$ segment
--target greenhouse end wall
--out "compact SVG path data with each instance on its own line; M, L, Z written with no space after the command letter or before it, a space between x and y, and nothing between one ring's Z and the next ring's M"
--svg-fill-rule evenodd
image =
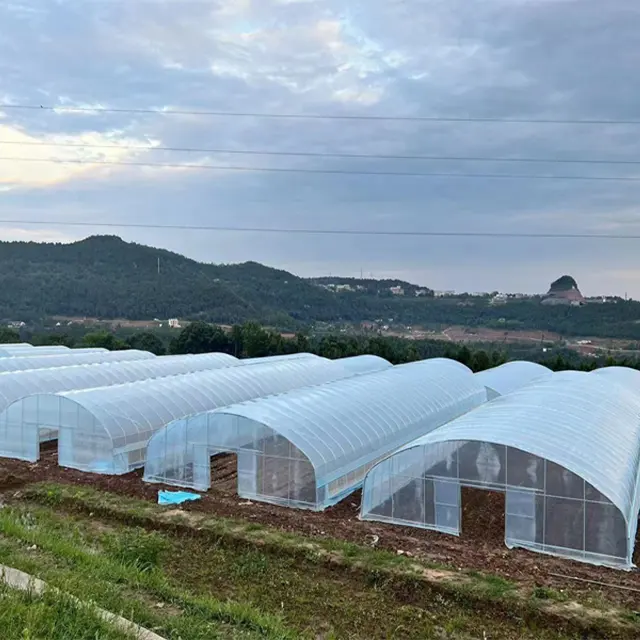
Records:
M461 528L461 486L489 489L506 493L505 512L505 543L510 548L519 547L596 564L627 568L632 567L625 517L613 503L582 478L555 463L515 448L489 442L471 441L452 441L420 446L406 450L384 461L371 471L366 480L361 511L361 519L418 527L459 536Z

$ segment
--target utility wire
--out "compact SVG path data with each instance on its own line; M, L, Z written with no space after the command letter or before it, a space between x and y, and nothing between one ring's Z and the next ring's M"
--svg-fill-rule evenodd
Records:
M102 144L63 142L33 141L22 141L0 140L0 145L54 147L92 149L110 149L175 152L259 156L305 157L318 158L393 160L424 161L458 161L481 162L510 163L536 163L585 164L640 165L640 160L625 160L562 158L524 158L485 156L437 156L351 153L262 150L243 150L220 148L177 147L121 144Z
M11 110L46 111L61 113L97 113L178 115L224 117L249 117L279 119L323 120L387 121L396 122L458 122L534 124L589 125L640 125L640 120L634 119L583 119L537 118L464 117L448 116L399 116L377 115L329 114L286 113L270 112L235 112L211 110L191 110L160 108L116 108L97 106L85 107L81 106L49 105L39 105L0 103L0 110Z
M592 176L576 175L526 174L432 172L370 171L333 169L291 168L267 167L232 166L203 164L195 165L176 163L154 163L134 161L118 161L44 158L31 158L4 156L0 156L0 161L90 165L125 166L203 170L243 172L314 174L341 175L416 177L494 179L553 180L586 181L597 181L640 182L640 176Z
M545 239L605 239L640 240L640 235L620 234L555 233L499 232L431 231L391 231L356 229L331 229L275 227L246 227L215 225L199 225L109 222L46 220L22 220L0 219L0 225L50 225L76 227L133 228L142 229L177 230L246 233L292 234L301 235L374 236L392 237L396 236L423 237L461 237L484 238L522 238Z

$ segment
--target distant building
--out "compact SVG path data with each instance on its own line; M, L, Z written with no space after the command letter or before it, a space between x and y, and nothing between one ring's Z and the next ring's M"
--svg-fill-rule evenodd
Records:
M508 299L508 295L504 293L497 293L491 298L490 303L490 304L495 305L506 304Z
M443 291L434 291L434 296L437 297L442 297L453 296L455 295L455 291L451 290L445 290Z
M393 295L397 295L402 296L405 294L404 288L400 286L394 286L389 288L389 289Z
M181 325L178 319L174 318L168 320L168 324L169 328L181 328Z

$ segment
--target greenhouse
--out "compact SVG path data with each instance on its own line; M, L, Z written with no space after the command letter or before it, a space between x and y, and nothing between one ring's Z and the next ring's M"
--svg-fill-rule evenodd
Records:
M216 371L206 371L142 381L128 384L52 394L38 394L18 401L7 410L8 424L18 424L22 431L23 446L31 457L37 449L37 432L43 428L58 432L59 464L90 472L121 474L143 465L146 457L147 444L153 433L175 419L260 395L268 380L276 378L279 369L295 371L299 384L303 384L309 370L324 370L319 380L352 374L344 370L339 363L313 356L311 357L283 358L260 364L227 367Z
M631 391L636 393L640 393L640 371L626 367L616 366L611 366L594 370L590 375L604 376L608 379L616 382L624 386Z
M486 402L486 391L467 367L449 360L434 359L316 386L303 388L206 413L170 427L157 445L154 460L160 463L148 470L145 477L205 490L210 486L210 456L225 452L236 452L238 467L238 494L242 497L294 507L321 510L337 502L359 487L367 470L380 459L414 438L430 431ZM181 456L188 462L181 468L175 463ZM162 461L163 446L168 451L166 463Z
M498 398L412 442L370 469L364 482L361 518L429 529L459 535L461 528L461 485L506 492L505 542L508 547L519 547L596 564L631 569L639 507L640 396L604 375L578 373L570 376L559 374Z
M39 458L39 443L53 439L57 436L57 430L45 427L57 419L57 402L48 394L60 392L101 387L215 369L237 365L240 361L226 354L215 353L209 354L159 357L134 361L116 362L0 373L0 456L34 461Z
M95 364L143 360L156 359L155 355L146 351L130 350L75 354L71 349L69 352L53 355L12 357L6 358L0 358L0 373L18 371L52 368L85 364Z
M548 368L536 363L525 361L511 361L496 367L479 372L475 374L477 379L486 387L489 401L490 400L521 388L534 381L551 377L553 372Z
M210 456L221 451L214 451L206 445L207 424L214 414L210 411L202 413L196 413L171 422L155 433L149 443L147 450L144 479L148 482L158 482L179 486L206 489L210 487ZM224 406L250 399L278 394L303 387L316 385L345 378L392 368L389 362L379 357L364 355L330 361L333 367L307 368L302 376L299 371L288 367L281 367L273 372L268 378L262 378L254 382L261 385L261 393L221 403L217 406ZM240 381L229 381L236 385Z
M68 347L61 345L35 347L31 345L22 346L18 345L8 345L0 344L0 357L10 357L34 355L39 355L63 353L68 353L71 351Z

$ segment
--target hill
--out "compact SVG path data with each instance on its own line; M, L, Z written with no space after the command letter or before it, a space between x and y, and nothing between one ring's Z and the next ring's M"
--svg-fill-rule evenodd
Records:
M585 300L578 287L576 280L572 276L564 275L551 283L549 290L545 297L543 298L542 303L548 305L562 304L569 305L578 305L583 304Z
M116 236L94 236L72 244L0 242L0 319L9 320L36 321L52 315L139 319L180 317L226 323L254 320L286 327L316 321L339 321L354 322L394 313L392 294L386 284L354 290L351 296L339 295L315 282L253 262L231 265L204 264L165 250L125 242Z
M502 305L492 306L488 298L467 296L436 298L431 290L397 280L326 278L306 279L253 262L231 265L203 264L172 252L127 242L113 236L94 236L72 244L0 243L0 319L35 323L50 316L83 316L107 319L122 318L137 320L173 317L204 320L227 324L253 320L283 329L292 329L316 323L354 323L366 322L442 329L451 325L509 330L520 329L554 332L567 336L597 336L640 340L640 302L620 300L607 304L565 305L541 305L539 300L511 300Z
M564 275L559 278L550 284L549 293L559 292L561 291L578 290L578 286L576 280L572 277L568 275Z

